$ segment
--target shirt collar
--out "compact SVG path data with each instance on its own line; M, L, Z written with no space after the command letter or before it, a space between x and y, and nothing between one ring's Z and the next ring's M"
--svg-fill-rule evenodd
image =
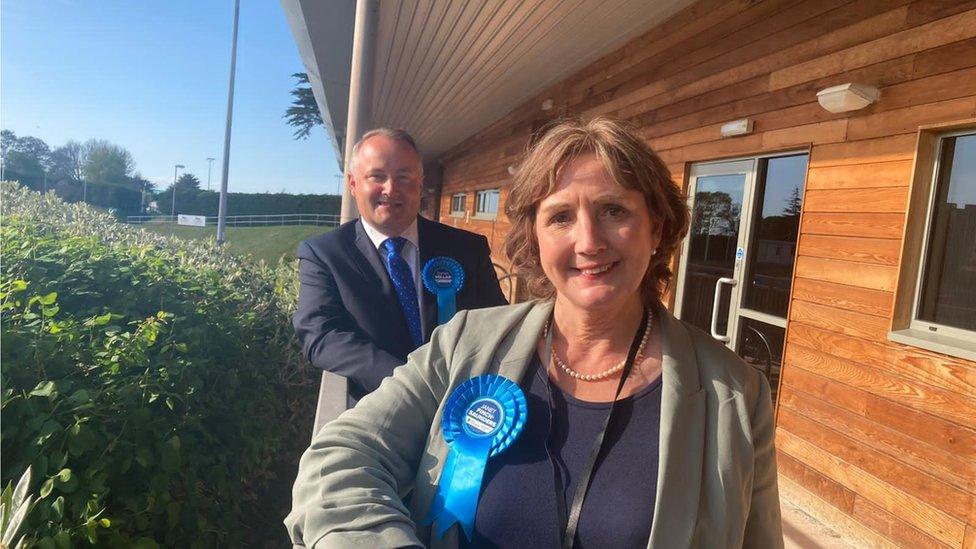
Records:
M390 237L384 234L374 227L369 224L364 218L360 218L366 233L376 249L380 250L382 243ZM418 223L415 219L399 236L404 238L415 246L419 251Z

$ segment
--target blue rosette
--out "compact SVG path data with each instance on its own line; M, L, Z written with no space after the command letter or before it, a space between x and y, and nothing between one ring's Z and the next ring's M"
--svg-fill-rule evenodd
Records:
M442 428L449 450L441 476L436 497L428 514L427 525L437 521L437 534L441 537L452 524L459 523L468 539L472 536L484 472L488 459L504 451L517 439L525 424L527 416L527 405L523 391L516 383L500 375L488 374L469 379L454 390L447 401L442 418Z
M436 296L438 311L438 325L446 323L453 317L457 310L456 295L463 286L465 275L461 264L455 259L444 256L440 256L430 259L424 266L422 272L422 278L425 288Z

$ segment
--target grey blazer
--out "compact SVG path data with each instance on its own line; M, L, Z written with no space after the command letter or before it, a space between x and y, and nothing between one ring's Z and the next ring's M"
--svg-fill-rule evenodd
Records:
M324 427L315 437L302 458L293 492L293 509L284 522L296 547L457 547L459 530L455 524L441 539L419 524L429 509L448 450L441 431L442 407L455 386L474 376L493 372L519 382L536 350L536 344L553 306L550 300L461 312L435 331L430 342L409 355L407 362L355 407ZM769 385L761 373L742 362L734 353L704 333L677 320L658 305L655 318L661 331L663 351L663 381L658 485L649 548L726 547L778 548L783 546L773 441L774 431ZM402 502L409 495L410 509Z

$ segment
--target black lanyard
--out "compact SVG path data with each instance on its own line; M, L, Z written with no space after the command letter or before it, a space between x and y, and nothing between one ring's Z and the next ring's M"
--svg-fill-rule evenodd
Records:
M548 376L546 373L547 387L549 394L549 431L546 441L546 449L553 472L556 504L560 522L560 530L562 534L561 547L565 549L571 549L574 543L583 504L596 463L601 451L606 432L611 421L616 402L626 380L634 365L642 337L649 319L645 309L641 323L633 339L621 377L602 428L596 436L591 452L582 470L574 492L573 500L567 517L564 482L551 445L554 404ZM552 318L546 338L546 351L548 355L553 352L552 340L556 322ZM545 364L546 372L552 360L550 355Z

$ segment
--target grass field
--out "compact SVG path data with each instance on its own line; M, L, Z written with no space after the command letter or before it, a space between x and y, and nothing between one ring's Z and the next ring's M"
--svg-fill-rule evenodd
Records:
M263 260L269 263L275 263L282 257L293 257L298 244L309 237L332 230L326 227L305 225L296 226L248 227L227 227L226 232L226 244L229 250L240 255L249 255L256 260ZM207 239L216 237L216 227L198 227L163 225L142 225L142 229L159 234L174 236L184 239Z

